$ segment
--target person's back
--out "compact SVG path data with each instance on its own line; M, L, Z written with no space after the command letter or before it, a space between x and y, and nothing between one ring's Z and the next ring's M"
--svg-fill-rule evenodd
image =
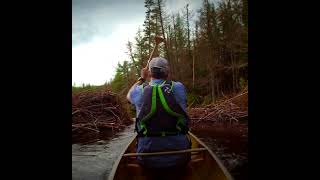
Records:
M186 90L182 83L165 80L168 74L168 69L166 60L159 58L155 58L150 62L151 82L147 85L134 85L128 93L128 100L136 106L137 115L136 124L136 130L138 134L137 152L140 153L152 152L171 151L190 149L191 144L186 134L188 130L188 117L186 111ZM160 156L142 156L138 157L139 162L145 167L150 168L170 168L184 166L187 164L190 159L190 154L174 154L176 155ZM146 72L142 72L142 76L145 76Z

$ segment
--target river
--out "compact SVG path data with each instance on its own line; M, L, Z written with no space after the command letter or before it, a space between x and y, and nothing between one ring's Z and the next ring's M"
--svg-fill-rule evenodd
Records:
M130 125L121 132L118 133L114 136L109 139L103 140L93 143L84 145L74 144L72 146L72 180L103 180L108 175L112 168L113 163L117 159L121 152L124 147L128 144L130 140L134 135L134 126Z

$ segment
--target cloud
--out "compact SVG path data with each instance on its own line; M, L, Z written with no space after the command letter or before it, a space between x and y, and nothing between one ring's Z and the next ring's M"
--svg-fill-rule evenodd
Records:
M86 43L96 37L105 37L109 35L114 27L119 23L126 23L145 16L144 0L72 0L72 42L74 46L82 43ZM198 8L201 3L201 0L165 0L166 4L166 14L169 15L175 12L183 10L186 4L189 3L190 5L190 9Z
M116 67L118 62L122 62L128 59L128 56L124 53L127 51L126 44L128 40L133 41L135 34L140 23L144 19L136 19L138 20L128 23L117 24L114 28L112 33L108 36L104 38L94 38L89 42L84 44L80 44L72 49L72 80L73 84L80 85L83 83L88 84L88 83L97 85L101 85L110 80L114 76Z
M140 17L144 17L144 8L143 1L135 0L118 1L106 0L72 0L72 41L73 45L77 45L81 43L85 43L88 42L97 36L104 37L108 36L112 31L112 30L118 23L122 23L129 22Z
M188 3L189 5L189 9L196 10L199 8L202 2L201 0L166 0L166 9L171 15L174 12L182 12L180 11L185 10L185 7Z

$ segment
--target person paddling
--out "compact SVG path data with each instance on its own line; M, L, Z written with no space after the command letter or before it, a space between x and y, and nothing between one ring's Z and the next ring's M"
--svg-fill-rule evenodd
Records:
M189 119L186 110L187 103L186 96L186 90L184 86L181 82L175 82L167 79L170 71L168 61L161 57L154 57L149 64L149 68L143 68L141 71L141 76L136 84L132 86L127 95L128 101L135 105L137 114L136 119L136 130L138 134L137 143L137 153L142 153L168 151L184 150L191 148L191 143L187 135ZM145 156L138 157L138 161L143 167L155 169L156 168L167 169L185 167L190 159L190 154L174 154L176 155L162 156L153 156L149 157ZM146 83L149 74L152 80L148 83Z

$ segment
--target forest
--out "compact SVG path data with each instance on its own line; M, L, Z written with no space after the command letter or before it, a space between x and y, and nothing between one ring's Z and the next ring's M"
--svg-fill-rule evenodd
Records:
M127 41L127 52L129 58L118 64L115 76L111 81L106 83L106 86L111 87L112 91L117 93L123 98L129 89L137 80L140 75L140 71L147 63L150 54L155 45L154 40L154 36L160 36L164 38L164 43L161 44L157 52L154 56L160 56L166 58L169 62L171 71L169 78L175 81L179 81L183 83L187 89L189 106L203 105L215 103L219 99L234 95L247 88L248 80L248 23L247 0L222 0L211 2L208 0L203 0L200 8L195 10L191 9L187 3L183 9L175 13L170 14L168 9L164 0L145 0L145 19L142 26L137 32L133 42Z

